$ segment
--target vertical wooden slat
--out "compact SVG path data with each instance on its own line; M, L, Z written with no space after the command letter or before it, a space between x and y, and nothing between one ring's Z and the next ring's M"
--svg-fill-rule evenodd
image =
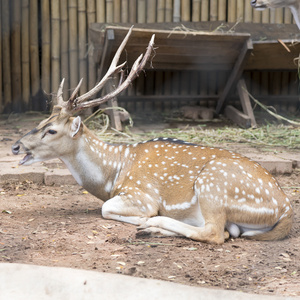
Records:
M26 109L29 109L30 99L30 67L29 63L30 59L29 52L29 0L22 0L22 20L21 35L22 47L21 45L22 50L22 54L21 58L22 62L22 96L25 106ZM1 58L1 53L0 56Z
M280 24L284 23L284 15L283 10L281 7L280 9L276 9L275 12L275 22L276 24Z
M138 0L137 17L137 22L140 23L145 23L146 21L146 0Z
M190 12L191 14L190 7L190 0L181 0L181 21L185 22L189 22L190 20Z
M166 0L165 18L165 22L171 22L172 20L173 4L172 0Z
M60 17L61 23L60 36L61 52L60 50L61 56L61 72L60 76L59 81L63 78L65 78L64 87L65 91L64 94L67 99L68 95L68 92L70 87L69 84L69 51L68 53L69 47L69 41L68 34L69 36L68 21L68 10L67 1L60 1Z
M154 23L156 20L156 1L147 1L146 4L146 22L149 23Z
M3 112L4 106L2 94L3 90L1 89L3 88L2 81L2 49L2 24L0 20L0 115ZM2 18L1 14L2 10L2 1L0 1L0 17Z
M138 0L129 0L129 22L132 23L136 23L137 21L137 3L136 1Z
M211 0L210 3L210 21L216 21L218 17L218 0Z
M52 92L57 91L60 83L60 48L60 11L59 0L52 0L51 3L51 88Z
M193 0L192 13L192 22L199 22L200 20L201 4L201 0Z
M173 5L174 5L173 8L173 22L179 22L181 21L180 16L180 7L181 1L179 0L174 0Z
M96 22L100 23L104 23L106 20L106 15L105 4L105 0L96 0Z
M51 70L51 54L50 48L51 40L50 17L50 5L49 0L42 0L41 3L41 25L42 33L41 31L42 37L41 35L42 41L42 51L41 56L42 54L41 62L42 66L41 71L41 84L42 90L43 90L48 93L52 92L51 91L51 82L50 78Z
M246 0L244 0L244 22L253 22L253 15L252 17L253 10L251 6L250 1Z
M86 16L86 5L85 1L78 1L78 37L79 45L78 43L79 51L79 78L83 78L84 79L81 86L80 90L81 94L87 92L87 84L88 80L87 75L87 59L86 55L87 49L87 38L86 33L87 35Z
M286 8L284 10L284 23L287 24L292 24L292 14L290 9Z
M157 3L157 22L164 22L165 18L165 0L158 0Z
M88 81L88 88L89 90L95 85L96 81L96 67L94 62L93 53L93 49L91 49L91 43L89 38L88 60L88 71L89 73L87 81ZM87 19L88 25L95 22L96 20L96 11L95 0L88 0L87 3Z
M121 21L122 23L126 23L129 22L129 9L128 0L122 0L121 5Z
M12 86L12 95L13 109L18 111L22 111L21 103L22 105L21 76L21 25L21 4L20 0L12 0L12 12L11 35L11 56Z
M69 10L69 63L70 69L69 73L70 77L70 88L72 89L76 87L78 83L78 43L77 22L77 1L75 0L69 0L68 4Z
M114 6L113 5L114 11L114 22L116 23L120 23L121 21L121 0L114 0L113 4Z
M6 76L3 76L3 82L4 96L3 101L4 107L9 104L11 104L11 67L10 44L10 1L8 0L2 0L2 23L3 33L2 37L3 47L2 52L3 56L2 60L3 62L3 74Z
M270 14L270 10L268 9L266 9L262 11L262 23L269 23L270 19L269 20Z
M237 19L236 15L237 11L236 0L228 0L228 22L236 22L237 20ZM242 0L237 0L237 1L241 1Z
M209 19L209 0L202 0L201 3L201 21L208 21Z
M262 15L261 11L256 10L254 9L252 13L252 22L255 23L261 23L262 21Z
M106 0L106 22L109 23L113 23L114 21L114 5L113 0Z
M39 91L40 87L40 75L39 52L38 29L38 1L36 0L30 0L30 55L30 62L31 92L32 96L36 96Z
M226 0L219 0L218 3L218 20L221 21L226 21L226 18L227 4Z
M236 21L239 22L244 20L244 1L242 0L237 0L236 4L237 10L237 12Z
M274 24L275 22L275 10L269 10L269 23Z

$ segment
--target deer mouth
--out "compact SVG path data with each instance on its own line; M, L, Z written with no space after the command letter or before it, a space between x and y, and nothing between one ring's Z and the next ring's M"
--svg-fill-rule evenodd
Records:
M27 149L19 142L16 142L12 147L12 151L14 155L16 155L21 154L25 152L26 155L25 156L19 163L19 165L30 164L30 163L34 158L32 153Z
M33 160L33 156L32 153L28 152L25 156L19 163L19 165L30 164L30 160L31 161Z

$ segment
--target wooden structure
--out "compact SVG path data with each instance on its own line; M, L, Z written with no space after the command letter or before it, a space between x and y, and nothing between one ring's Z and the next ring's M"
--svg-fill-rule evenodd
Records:
M155 34L155 41L156 53L151 62L150 68L157 70L204 70L229 71L229 75L226 81L224 89L220 94L215 96L217 100L216 113L218 114L222 111L227 96L240 80L247 59L252 49L252 43L249 34L228 32L226 33L197 31L191 32L172 31L134 28L130 41L126 47L126 58L129 68L137 56L143 52L152 34ZM94 47L95 59L99 66L99 78L105 73L114 54L127 32L129 28L118 26L107 26L104 24L92 24L90 37ZM247 120L250 119L250 124L241 124L246 127L257 125L256 124L249 100L242 91L239 95L243 104L244 112L248 115ZM116 111L112 116L113 126L121 130L121 125ZM159 94L158 98L163 101L164 96ZM116 101L110 105L116 105ZM204 97L199 94L199 98Z
M143 52L152 33L156 33L156 39L155 44L158 48L154 57L152 66L157 73L170 71L182 74L180 79L193 81L191 84L199 85L197 94L190 95L182 93L182 95L173 95L163 92L150 95L146 93L125 94L120 97L120 101L135 101L132 99L142 99L146 101L162 101L178 99L181 103L191 99L200 101L207 98L219 114L222 110L225 100L231 93L236 91L239 100L239 107L243 110L243 114L231 105L226 108L225 113L229 118L244 127L256 126L255 120L247 90L247 86L253 89L252 80L256 80L256 75L263 71L285 71L284 76L297 71L300 49L299 38L300 34L295 25L247 24L243 23L237 24L223 24L221 29L218 22L202 22L200 23L188 23L172 30L165 30L172 27L170 23L158 24L137 24L128 46L125 59L129 60L129 68L131 63L131 57ZM90 28L90 37L94 48L95 60L99 65L100 74L105 68L105 63L110 59L128 28L127 26L111 26L103 24L92 24ZM219 76L224 82L223 86L218 83L217 92L206 94L201 91L206 89L198 80L195 84L193 76L198 71L204 74L209 74L214 72L214 76ZM278 78L278 72L273 77L275 83L283 86L292 97L293 92L288 88L284 87L288 80L282 80ZM152 80L151 75L154 69L148 68L145 81ZM184 78L186 72L190 72L191 77ZM155 81L153 85L156 90L159 84ZM246 82L241 76L243 70ZM248 74L254 74L250 81ZM240 33L234 33L232 27ZM219 30L212 31L212 27ZM252 40L254 46L252 50Z
M210 31L217 30L226 30L226 22L231 23L229 27L238 32L253 32L253 25L262 38L269 32L268 24L272 24L278 34L284 29L286 39L293 39L295 33L299 33L297 26L293 25L293 19L290 9L282 9L258 11L252 8L249 0L148 0L70 0L66 1L50 0L0 0L0 113L7 113L31 110L46 110L46 101L43 91L47 93L56 92L61 79L65 77L65 88L64 95L67 97L79 82L80 78L84 78L81 92L83 93L94 85L96 77L91 48L88 42L88 29L90 24L96 22L103 23L151 25L152 29L162 29L171 30L184 24L187 28ZM288 85L290 102L286 97L274 99L280 106L293 105L294 101L298 95L298 89L295 79L294 73L288 72L282 73L276 75L278 81L282 79L285 85L281 90L275 91L278 96L286 95L286 89ZM273 94L270 80L265 78L266 74L256 74L252 70L245 80L252 94L265 97ZM175 83L181 88L187 85L185 75ZM158 78L169 77L169 73L165 75L161 71L155 80L162 85L165 81ZM146 89L152 90L150 78L153 74L148 73L148 85ZM220 80L213 73L206 75L215 81ZM192 76L205 77L201 72L193 72ZM165 107L176 104L172 101L165 101ZM250 77L255 79L255 86L249 83ZM218 88L222 89L224 85L217 82ZM274 35L274 40L282 37ZM205 94L203 84L201 93ZM176 93L172 93L173 98L177 97Z

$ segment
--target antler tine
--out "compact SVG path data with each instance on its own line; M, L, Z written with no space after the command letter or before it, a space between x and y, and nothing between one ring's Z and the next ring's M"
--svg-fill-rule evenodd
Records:
M63 87L65 79L66 78L63 78L59 86L57 94L57 104L61 106L64 106L65 104L64 100L63 99Z
M83 81L83 78L81 78L81 79L71 95L68 101L73 102L75 98L78 93Z
M127 43L132 32L133 27L132 25L127 34L116 52L109 68L107 72L104 76L99 82L96 86L86 93L78 97L74 100L75 105L77 105L89 99L98 93L103 87L108 80L114 73L118 73L125 65L126 61L123 63L119 65L117 65L121 55Z
M110 93L102 97L95 99L91 101L87 101L79 104L74 110L76 111L90 107L93 107L103 103L114 97L120 93L128 87L131 83L138 75L140 71L144 68L146 63L148 60L153 49L155 35L153 34L149 43L146 51L144 56L144 58L142 53L136 60L133 65L129 74L124 82L118 86L119 87Z

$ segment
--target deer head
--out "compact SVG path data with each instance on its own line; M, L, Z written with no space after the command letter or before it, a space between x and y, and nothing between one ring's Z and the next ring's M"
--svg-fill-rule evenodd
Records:
M98 94L112 76L122 71L126 61L118 65L120 56L126 45L132 32L133 27L131 27L115 54L110 66L107 72L94 88L79 97L78 94L82 82L82 78L79 83L68 100L64 102L63 95L64 78L60 85L56 96L58 104L54 106L50 117L43 121L34 129L29 132L19 140L11 147L14 154L26 154L24 158L20 161L20 164L29 165L35 162L47 160L57 157L62 157L66 155L71 151L75 151L74 147L70 148L70 143L76 146L76 140L83 130L83 125L79 116L75 118L73 115L77 112L84 109L97 106L113 98L126 89L144 68L151 55L153 49L155 34L150 40L145 55L141 54L134 63L126 79L113 91L101 97L92 99Z

